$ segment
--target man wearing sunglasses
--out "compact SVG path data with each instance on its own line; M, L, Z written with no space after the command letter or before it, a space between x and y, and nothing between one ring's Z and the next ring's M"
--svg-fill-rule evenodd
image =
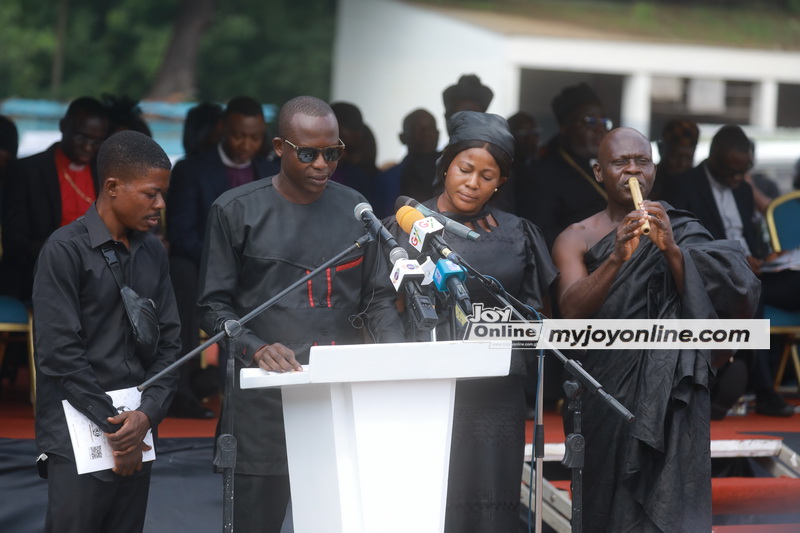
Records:
M532 221L540 227L550 248L558 234L571 224L584 219L604 209L607 203L605 189L594 178L592 165L597 156L601 141L612 126L612 121L608 118L598 97L586 82L575 86L566 87L553 99L551 106L559 124L559 133L545 145L540 161L530 167L532 176L519 180L521 188L517 197L518 214Z
M31 299L33 268L41 247L53 231L82 216L95 200L99 189L99 182L95 164L95 157L108 132L107 110L96 98L82 97L72 101L59 125L62 136L60 141L43 152L18 160L9 165L4 186L2 217L3 239L3 260L0 291L26 301Z
M202 326L209 334L218 332L226 320L240 318L331 257L344 250L365 233L363 225L353 216L353 208L365 198L354 190L329 180L346 148L340 140L337 120L328 104L308 95L287 101L279 113L278 136L273 139L273 147L282 162L279 174L226 192L215 201L209 214L207 238L202 258L198 301ZM237 386L240 368L257 367L273 371L302 371L301 364L308 364L310 346L372 342L403 342L402 325L394 307L394 296L378 243L372 242L314 277L247 324L236 341L236 367L237 385L230 395L238 444L235 474L234 524L237 530L279 533L289 499L289 483L280 391L269 389L242 390Z

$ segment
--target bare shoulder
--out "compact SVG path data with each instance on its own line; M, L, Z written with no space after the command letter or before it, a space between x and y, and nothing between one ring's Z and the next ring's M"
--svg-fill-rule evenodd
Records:
M553 245L552 252L553 259L557 265L559 260L572 260L582 257L588 249L587 242L587 236L591 234L590 228L585 224L589 219L572 224L559 234Z

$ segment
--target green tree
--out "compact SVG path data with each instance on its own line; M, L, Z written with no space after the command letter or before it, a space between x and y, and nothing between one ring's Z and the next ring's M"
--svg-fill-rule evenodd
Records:
M199 94L203 99L222 100L236 94L246 94L263 101L279 104L299 94L307 94L327 99L330 89L332 51L335 27L335 0L315 0L311 1L281 0L266 2L262 0L235 0L220 5L214 21L201 45L198 82Z
M331 54L335 24L336 0L306 0L302 2L282 0L229 0L218 2L205 31L197 31L193 42L198 51L195 73L185 61L176 63L167 61L175 27L187 29L179 17L194 3L174 0L69 0L62 50L63 66L61 80L53 81L53 64L58 48L57 30L59 6L58 2L31 2L27 0L1 0L0 12L0 97L51 98L53 86L58 88L57 99L68 100L83 95L117 94L139 99L151 93L160 97L176 93L202 100L224 101L237 94L248 94L266 103L280 103L297 94L310 94L327 98L330 84ZM184 48L181 56L191 58L193 52Z

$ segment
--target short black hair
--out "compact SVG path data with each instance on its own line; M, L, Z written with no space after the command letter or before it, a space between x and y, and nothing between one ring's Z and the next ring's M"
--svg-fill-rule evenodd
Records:
M298 114L302 114L314 117L326 117L334 114L331 106L321 99L311 96L299 96L290 100L283 105L279 113L278 122L278 136L285 137L286 130L290 127L290 122L293 117Z
M97 154L97 162L98 172L102 181L112 176L124 181L145 175L150 169L158 169L171 170L171 161L159 144L145 134L131 130L124 130L114 134L104 141Z
M262 104L253 98L246 96L238 96L231 99L227 104L223 113L223 117L225 118L234 113L252 117L259 116L263 117L264 116Z
M223 114L223 107L219 104L212 102L201 102L188 110L184 123L182 142L186 155L190 155L198 153L211 147L216 139L215 136L215 131Z
M711 141L709 154L717 154L725 151L732 150L741 153L751 153L754 149L754 144L747 136L740 126L736 125L725 125L715 134Z
M102 100L107 110L109 122L109 133L125 130L132 130L137 131L152 137L152 132L143 116L143 112L139 106L139 101L131 99L127 95L117 96L107 93L102 95Z
M496 145L482 140L464 140L448 145L444 150L441 157L437 160L435 172L436 181L440 183L444 183L445 177L444 175L452 162L459 153L474 148L482 148L486 149L496 162L500 171L500 177L510 177L511 168L513 161L512 157L505 151L500 148Z
M362 111L355 105L348 102L333 102L330 106L336 118L340 128L355 131L361 130L364 125Z
M64 119L70 120L74 119L78 115L82 113L93 116L108 118L108 109L100 101L93 97L83 96L72 101L69 105L65 114Z
M417 108L406 115L403 120L402 125L402 134L409 135L414 124L414 122L418 117L429 116L435 121L435 117L427 110L423 108Z

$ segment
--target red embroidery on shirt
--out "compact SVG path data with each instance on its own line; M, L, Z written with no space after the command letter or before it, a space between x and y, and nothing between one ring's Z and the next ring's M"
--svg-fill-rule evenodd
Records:
M331 294L332 290L331 275L331 270L330 268L326 269L327 292L327 293L326 297L327 305L330 309L331 306Z
M311 308L315 308L313 297L313 292L312 281L310 278L307 282L308 292L309 304ZM308 274L311 272L307 269L306 274Z
M359 265L363 262L363 256L362 256L357 259L347 263L337 266L336 269L337 272L340 271L355 267Z

